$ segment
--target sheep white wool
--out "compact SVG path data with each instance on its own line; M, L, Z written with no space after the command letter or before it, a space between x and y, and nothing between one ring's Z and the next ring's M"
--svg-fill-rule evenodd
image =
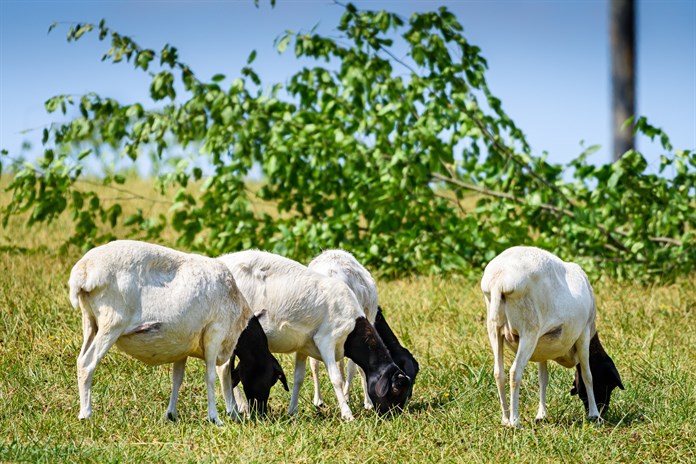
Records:
M114 343L122 351L147 364L174 363L172 392L166 416L175 419L179 387L183 381L186 359L190 356L204 359L206 366L206 380L208 399L208 420L221 425L216 408L214 388L216 367L220 376L228 412L238 419L238 411L232 392L229 362L238 339L253 312L238 290L231 272L217 260L193 254L186 254L157 245L135 241L116 241L90 250L73 268L69 280L71 303L75 309L81 308L84 340L77 362L81 420L92 415L91 388L94 369Z
M539 366L540 400L536 420L544 419L547 415L545 399L548 380L547 361L553 360L566 367L574 367L579 363L587 392L589 407L588 416L596 419L599 415L593 391L593 380L589 362L589 342L596 333L595 322L596 309L593 291L585 272L576 264L563 261L549 252L533 247L514 247L506 250L495 258L486 266L481 284L488 313L487 324L490 341L494 355L494 371L502 412L502 424L519 427L519 391L523 370L529 361L537 362ZM511 409L509 409L505 393L505 379L503 373L503 346L505 341L517 352L510 370Z
M343 347L347 337L355 327L356 319L364 314L354 295L343 282L317 273L290 259L263 251L249 250L221 256L219 260L230 268L240 290L257 316L267 336L270 351L277 353L295 353L295 364L293 388L288 413L295 414L298 407L300 389L304 380L307 356L323 360L326 366L338 400L342 417L347 420L352 420L353 416L343 393L343 377L336 362L344 357Z
M378 302L377 287L373 277L355 258L351 253L343 250L334 249L324 251L308 264L308 268L321 274L339 279L345 283L355 295L369 322L374 324L378 309ZM314 358L310 358L310 367L312 372L314 384L314 404L318 407L324 405L320 390L319 373L319 361ZM344 385L344 394L348 398L351 383L356 371L357 367L353 361L347 360L347 375ZM360 370L361 379L364 393L364 409L371 409L373 405L368 394L365 374ZM343 372L343 365L339 367Z

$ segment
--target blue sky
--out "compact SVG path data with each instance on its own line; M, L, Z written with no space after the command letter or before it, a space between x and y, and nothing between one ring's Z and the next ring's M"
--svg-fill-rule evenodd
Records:
M181 58L203 79L220 72L234 78L254 48L258 54L254 67L265 83L282 82L300 67L292 53L277 55L272 40L287 29L308 31L317 24L320 32L334 35L343 9L326 0L279 0L273 9L267 0L261 0L259 9L251 1L98 1L0 0L0 147L17 155L24 140L33 142L32 154L40 151L40 130L21 133L65 118L44 112L43 102L56 94L80 94L92 91L126 102L148 101L148 77L130 66L99 61L109 45L93 37L70 44L65 40L66 24L47 34L48 27L53 21L96 22L103 18L111 28L132 37L142 46L158 50L167 42L179 48ZM407 15L445 5L456 14L469 41L480 47L490 66L486 77L492 90L502 101L504 108L526 135L535 153L548 151L551 162L564 163L581 153L580 142L603 145L593 159L597 164L610 160L610 103L609 0L508 0L432 2L430 1L355 1L358 8L383 8ZM668 132L676 148L696 149L696 0L638 1L637 112ZM653 163L658 157L659 149L639 139L639 146Z

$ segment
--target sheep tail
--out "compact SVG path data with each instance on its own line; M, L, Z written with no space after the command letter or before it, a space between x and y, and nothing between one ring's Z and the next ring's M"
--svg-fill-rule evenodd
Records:
M71 303L74 309L78 309L80 304L79 297L87 278L86 271L82 263L78 263L72 270L70 275L69 282L69 295Z
M79 309L82 305L83 309L87 309L84 296L93 291L99 284L98 280L104 276L99 273L88 272L88 264L81 260L72 269L69 280L69 295L71 303L74 309Z

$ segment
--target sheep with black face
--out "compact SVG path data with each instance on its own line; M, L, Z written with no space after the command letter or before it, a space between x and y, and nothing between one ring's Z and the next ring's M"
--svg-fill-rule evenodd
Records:
M502 424L519 427L519 391L523 370L529 361L537 362L539 369L540 401L536 420L546 418L546 389L548 382L547 360L553 360L566 367L577 369L575 386L571 393L578 393L586 408L589 420L599 418L601 408L608 406L611 393L615 387L624 388L613 362L600 344L595 325L596 309L593 290L586 275L577 264L565 262L549 252L533 247L513 247L500 254L486 266L481 283L488 314L487 321L488 333L494 356L494 371L502 412ZM510 370L511 408L509 410L504 388L505 380L503 373L503 347L504 343L517 352Z
M334 249L324 251L308 264L308 268L321 274L340 279L349 287L362 307L369 322L373 324L380 337L385 344L395 364L407 374L413 386L418 370L418 363L411 353L399 343L398 339L388 324L378 303L377 286L374 279L368 270L350 253L344 250ZM319 406L324 404L320 393L318 371L318 361L310 357L310 365L314 380L314 405ZM349 360L347 364L347 375L344 387L344 394L348 397L350 386L355 373L355 363ZM364 405L367 410L373 406L369 397L364 372L361 371L364 395ZM412 387L407 396L411 397Z
M297 413L300 388L304 380L308 356L322 360L326 366L344 419L352 421L353 415L343 393L343 377L336 363L345 356L351 359L366 372L369 396L379 413L383 413L394 408L404 408L411 381L394 363L387 349L374 328L367 319L354 294L342 281L316 273L301 264L281 256L255 250L251 250L222 256L218 259L230 268L240 290L251 306L267 336L270 350L276 353L295 353L295 372L289 414Z
M261 325L256 316L252 316L246 328L241 334L233 355L231 376L233 389L241 382L248 402L248 407L239 409L258 413L262 416L266 414L270 389L266 387L268 383L275 384L279 379L286 391L289 391L286 377L277 359L267 350L259 350L259 346L268 346L268 341ZM239 358L239 364L234 368L234 358Z
M254 324L246 324L252 316L251 309L237 287L230 271L219 261L199 255L187 254L149 243L133 241L116 241L91 250L75 264L69 277L70 297L73 308L81 308L84 342L77 360L78 382L80 397L80 420L92 416L91 387L95 368L114 344L122 351L147 364L154 365L173 363L171 396L166 415L171 420L176 420L178 393L184 377L186 361L190 356L204 359L206 366L206 381L208 405L208 420L221 426L216 407L214 388L216 369L220 377L228 413L236 420L240 416L232 391L230 361L235 345L239 353L254 352L254 357L248 360L249 367L262 373L252 384L247 381L248 392L251 403L265 402L273 383L284 376L280 367L269 351L265 339L253 336Z
M600 414L607 410L609 406L612 391L616 388L624 389L620 376L613 361L608 355L601 344L597 332L590 341L589 350L590 354L589 356L590 370L593 375L593 390L596 404ZM575 379L570 394L579 396L583 403L586 411L590 409L587 391L579 363L576 367Z
M412 383L412 387L415 382L416 377L419 371L419 363L409 350L402 345L388 324L381 307L378 305L378 311L375 320L375 328L387 347L394 361L409 377ZM409 400L412 394L412 388L409 391Z

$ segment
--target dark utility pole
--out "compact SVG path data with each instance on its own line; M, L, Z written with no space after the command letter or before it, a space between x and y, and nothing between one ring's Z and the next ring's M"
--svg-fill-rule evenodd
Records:
M618 160L627 150L634 148L634 138L631 126L622 129L623 125L628 118L635 115L635 15L634 0L611 0L611 33L612 89L612 119L613 141L613 154L614 160Z

